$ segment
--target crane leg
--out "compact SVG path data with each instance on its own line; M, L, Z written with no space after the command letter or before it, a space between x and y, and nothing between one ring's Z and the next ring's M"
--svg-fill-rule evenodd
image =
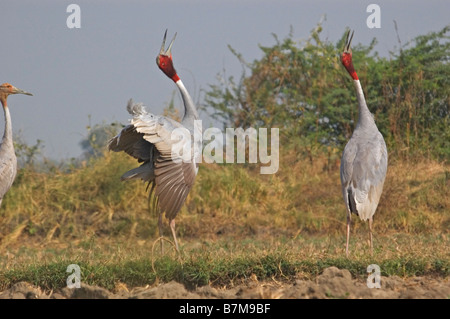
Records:
M159 235L160 239L161 255L163 255L163 239L162 241L163 233L162 216L162 214L159 214L158 223Z
M349 245L350 231L351 217L351 213L348 213L347 218L347 229L346 246L346 257L348 257L349 253Z
M179 248L176 236L175 227L175 220L173 219L171 220L170 221L170 226L174 240L176 248L176 250L179 254Z
M371 217L369 220L368 226L369 224L369 239L370 253L372 256L373 252L373 245L372 230L372 226L373 220Z

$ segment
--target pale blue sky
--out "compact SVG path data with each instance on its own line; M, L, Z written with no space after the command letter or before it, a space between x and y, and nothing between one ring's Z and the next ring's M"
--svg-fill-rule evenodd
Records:
M1 48L0 53L0 83L7 82L33 93L34 97L14 96L9 98L14 132L22 135L28 143L35 143L36 139L44 140L44 154L50 158L59 159L78 156L82 153L78 142L86 135L89 114L92 124L117 121L127 124L128 115L125 108L128 98L145 103L149 111L160 114L176 87L156 66L155 58L159 51L164 31L169 28L169 41L175 31L179 33L172 49L175 67L196 102L201 102L200 90L216 82L216 75L224 69L231 75L238 77L241 72L241 65L226 47L229 43L249 62L262 56L257 44L269 46L274 44L272 32L282 38L288 34L292 25L295 40L306 39L323 14L326 18L323 35L333 42L338 41L347 26L355 30L354 42L368 44L374 36L378 39L377 51L384 56L398 45L392 20L397 20L400 36L403 44L420 34L439 30L449 23L450 1L435 1L370 1L344 0L288 1L247 0L231 1L206 0L184 1L179 0L161 1L81 1L77 0L11 1L1 0L0 7ZM66 8L71 2L81 6L81 29L68 29ZM368 29L366 8L371 2L381 6L381 29ZM176 104L181 107L181 100L177 94ZM0 130L3 131L3 120L0 120Z

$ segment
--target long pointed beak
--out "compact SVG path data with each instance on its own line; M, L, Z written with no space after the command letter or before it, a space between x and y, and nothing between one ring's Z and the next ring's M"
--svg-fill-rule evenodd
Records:
M351 35L350 37L350 34L351 30L349 30L347 34L346 42L345 43L344 48L344 52L349 53L351 53L351 42L353 38L354 32L354 30Z
M174 41L176 37L177 33L176 32L172 40L167 49L166 51L165 48L165 44L167 33L167 29L166 29L163 40L160 51L160 55L171 56L171 49Z
M22 94L26 95L33 96L33 94L17 88L15 88L14 93L15 94Z
M160 51L160 55L162 55L166 52L164 52L165 48L165 44L167 33L167 29L166 29L163 39L163 40Z

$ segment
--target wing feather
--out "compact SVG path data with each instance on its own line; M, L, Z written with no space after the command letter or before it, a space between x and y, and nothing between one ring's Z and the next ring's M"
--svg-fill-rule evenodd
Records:
M130 100L126 108L132 116L131 124L124 128L121 133L112 139L108 145L110 150L117 151L124 151L145 164L124 174L124 179L146 176L152 184L150 192L150 207L157 210L161 213L165 213L167 218L174 219L184 203L196 177L197 170L192 155L186 162L186 154L172 154L173 145L181 141L172 138L174 130L179 128L184 129L182 124L164 116L159 116L148 113L142 104Z

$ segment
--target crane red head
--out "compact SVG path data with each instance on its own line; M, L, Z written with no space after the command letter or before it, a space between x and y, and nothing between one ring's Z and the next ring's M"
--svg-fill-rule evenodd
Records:
M347 34L347 36L346 41L344 46L344 50L341 57L341 61L344 66L350 75L354 80L358 80L358 77L352 63L352 57L351 42L353 37L354 31L352 33L350 37L350 29Z
M175 82L176 82L181 79L179 78L173 65L171 50L174 41L177 34L175 32L175 34L167 50L165 50L165 44L167 33L167 29L166 29L163 40L159 55L157 56L156 61L157 64L160 69L170 78Z
M5 83L0 86L0 100L3 106L6 106L7 97L12 94L19 94L32 95L32 94L23 90L19 89L8 83Z

